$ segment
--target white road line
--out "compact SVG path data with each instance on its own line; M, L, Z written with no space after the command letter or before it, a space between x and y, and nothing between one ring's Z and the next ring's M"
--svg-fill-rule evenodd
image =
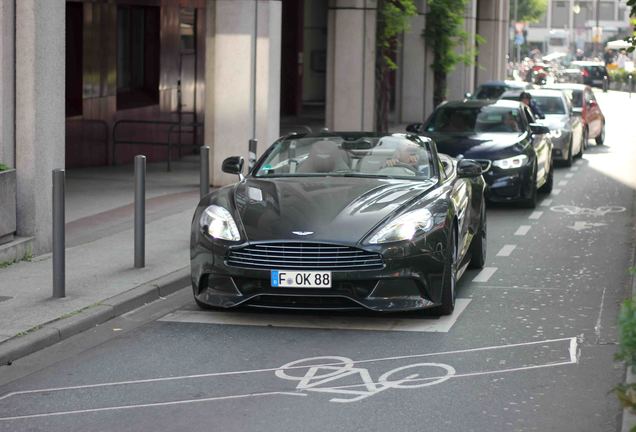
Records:
M513 251L516 247L516 245L504 245L501 249L497 254L496 256L501 256L506 257L510 256Z
M543 214L543 211L535 211L527 218L535 220L540 218Z
M524 236L527 234L531 227L530 225L521 225L514 234L516 236Z
M569 183L568 182L567 180L563 180L559 181L558 185L561 186L565 186Z
M458 298L455 305L455 309L452 315L429 320L425 319L390 318L378 317L358 317L354 316L342 317L325 316L270 314L258 313L194 311L182 310L170 313L158 321L171 322L249 326L295 328L360 330L377 331L435 332L449 332L452 327L471 301L470 299Z
M509 290L525 290L539 293L540 294L546 291L567 291L567 288L543 287L519 286L508 286L486 285L479 285L478 288L481 289Z
M499 268L495 267L484 267L480 272L480 273L475 276L472 281L475 282L487 282L497 270Z
M568 179L572 178L575 175L572 173L566 173L564 177Z
M0 400L7 399L11 397L28 394L47 393L74 390L120 386L127 385L151 383L217 377L275 372L282 367L220 372L216 372L204 374L165 377L137 380L121 381L63 387L46 388L11 392L0 397ZM355 364L373 363L377 362L402 360L447 355L474 352L504 349L535 345L542 345L547 343L569 341L570 351L572 346L572 340L578 339L575 337L565 337L561 338L501 345L489 346L431 353L426 353L376 358L360 360L355 360ZM312 364L295 366L284 368L285 370L304 369L311 367L342 366L341 361L336 363ZM234 396L235 397L244 396L242 397L263 395L265 393L255 393L253 394ZM286 392L269 392L266 394L289 394Z
M604 306L604 301L607 287L604 287L603 290L600 304L599 313L596 323L594 328L597 340L596 339L596 343L599 343L601 336L601 330L602 314Z
M554 196L556 196L560 194L561 193L561 189L556 188L552 190L551 194Z
M579 167L574 166L570 168L570 170L575 172L579 170Z
M544 199L541 203L540 205L544 207L549 207L552 203L553 200L551 199Z

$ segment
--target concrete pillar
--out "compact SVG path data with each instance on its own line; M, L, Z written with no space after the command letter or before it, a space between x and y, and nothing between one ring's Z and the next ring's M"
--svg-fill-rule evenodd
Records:
M477 0L477 32L486 40L479 48L477 75L477 84L490 80L499 80L505 78L506 66L506 53L508 52L509 22L509 9L510 5L508 0Z
M64 168L65 154L65 0L21 0L16 2L16 116L15 120L17 184L17 231L19 236L35 236L34 253L39 254L49 251L51 247L51 198L52 168Z
M332 130L374 130L375 62L375 37L377 2L373 0L330 0L328 12L327 67L326 112L326 126Z
M221 172L221 163L226 157L235 155L244 156L247 168L249 138L256 138L259 143L259 153L268 147L278 135L280 108L280 50L281 28L281 0L209 0L206 6L206 21L205 116L205 143L211 146L211 185L225 185L236 181L238 177Z
M0 162L10 167L15 167L15 145L14 122L15 115L14 94L14 67L15 63L14 40L14 15L15 9L14 4L14 0L0 0L0 58L2 61L0 64L0 100L2 103L0 106Z
M450 73L448 77L448 84L447 98L449 101L454 100L461 100L466 92L473 92L475 85L475 65L465 65L463 62L456 65L455 70ZM471 47L475 47L475 36L477 29L477 0L473 0L468 2L464 18L464 31L468 34L467 46ZM463 53L463 47L458 50Z
M427 92L426 89L433 89L425 85L427 75L430 70L430 65L427 65L426 44L422 34L425 24L425 18L426 8L424 0L416 1L417 15L411 19L409 32L403 33L398 61L398 84L397 98L399 110L397 118L399 123L410 123L424 121L426 114L426 98L432 98L432 91Z

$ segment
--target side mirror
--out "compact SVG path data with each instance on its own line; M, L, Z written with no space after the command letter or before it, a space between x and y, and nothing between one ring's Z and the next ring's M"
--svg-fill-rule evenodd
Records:
M575 116L582 116L583 112L583 109L579 107L573 107L572 110L572 114Z
M477 177L482 174L482 168L481 164L473 160L467 159L461 159L457 164L457 174L459 178L468 178Z
M222 164L222 171L226 173L239 175L240 179L244 179L242 174L244 163L244 158L239 156L233 156L225 159Z
M411 124L410 124L406 127L406 131L411 133L418 134L423 130L424 123L413 123Z
M541 135L548 134L550 133L550 129L548 127L534 123L530 123L531 132L536 135Z
M470 99L472 96L473 95L469 92L467 92L464 94L464 98L466 99Z

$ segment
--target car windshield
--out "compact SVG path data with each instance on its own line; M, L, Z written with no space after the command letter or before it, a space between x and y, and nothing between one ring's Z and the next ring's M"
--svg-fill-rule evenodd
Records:
M341 136L293 137L281 140L276 143L257 167L254 175L258 177L331 176L366 177L406 178L422 180L431 178L434 174L430 147L427 143L414 141L402 135L374 136Z
M565 114L566 112L564 104L562 98L557 96L533 96L536 102L543 113L548 114Z
M520 110L516 108L504 107L488 105L481 107L443 107L437 110L425 129L430 132L468 133L477 132L487 132L520 133L523 129Z
M572 92L572 96L571 101L573 106L579 108L583 107L583 91L579 90L573 90Z

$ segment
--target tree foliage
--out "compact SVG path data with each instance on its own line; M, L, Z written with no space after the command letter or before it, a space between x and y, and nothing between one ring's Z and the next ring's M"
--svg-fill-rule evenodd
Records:
M627 0L627 6L630 7L630 13L632 28L632 32L631 36L627 37L625 40L631 43L632 45L628 50L628 52L633 52L636 48L636 0Z
M398 36L409 29L410 18L416 14L417 10L413 0L378 0L377 11L376 52L376 74L375 78L376 86L376 129L381 132L388 131L388 115L390 96L390 87L389 72L398 68L394 60L398 46Z
M464 16L468 0L428 0L428 11L426 18L426 26L423 32L423 36L433 51L433 61L431 67L434 73L433 105L437 106L445 99L447 88L447 76L459 62L468 65L473 64L477 53L476 46L468 46L468 34L464 29ZM476 34L476 45L484 41L480 36ZM459 48L463 48L460 53Z
M516 18L514 7L515 0L510 1L510 20L520 22L538 22L547 12L547 7L548 5L547 0L516 0L517 4Z

